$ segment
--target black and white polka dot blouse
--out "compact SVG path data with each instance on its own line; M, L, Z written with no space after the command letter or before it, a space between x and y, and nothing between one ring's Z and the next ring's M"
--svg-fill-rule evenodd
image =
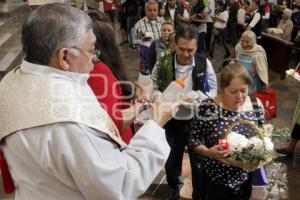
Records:
M191 123L192 130L191 130L188 141L188 147L192 149L199 145L204 145L208 148L218 144L218 140L224 138L224 134L227 130L231 123L240 119L253 121L259 124L264 124L264 111L262 107L258 105L258 111L250 111L238 113L238 112L229 111L219 106L211 99L206 99L201 103L199 107L196 115L193 119ZM202 168L211 179L214 183L224 185L230 188L235 188L241 184L248 179L248 173L243 169L226 165L219 161L205 156L200 156L200 162L197 166ZM247 137L249 137L252 131L252 127L248 125L241 124L234 127L232 130ZM260 116L257 120L257 115Z

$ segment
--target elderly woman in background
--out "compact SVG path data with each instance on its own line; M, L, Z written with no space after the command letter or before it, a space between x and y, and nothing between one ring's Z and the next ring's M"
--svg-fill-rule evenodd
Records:
M231 63L225 66L221 72L220 79L220 84L221 94L212 99L209 98L202 101L198 108L198 112L191 122L192 131L190 133L188 140L188 147L199 155L198 167L201 175L199 179L201 199L245 200L250 198L252 188L249 173L243 169L232 166L224 160L228 154L228 150L221 150L218 144L218 139L223 139L226 131L232 123L238 120L245 120L252 121L259 125L264 124L264 110L259 100L248 96L248 91L251 87L251 78L245 67L238 63ZM244 124L238 124L232 130L249 138L252 128Z
M282 39L289 40L291 39L291 36L293 28L293 23L291 19L292 11L289 9L285 9L283 13L283 18L279 23L277 27L278 28L280 28L283 32L280 36Z
M256 36L254 32L250 31L245 31L242 35L240 40L238 44L236 45L235 50L235 57L238 63L240 63L244 65L247 69L250 75L253 84L251 85L253 86L249 88L249 95L250 95L254 92L260 92L264 90L264 86L268 86L268 67L266 53L262 46L256 44Z
M284 9L282 18L279 23L277 27L278 28L269 28L267 31L267 32L280 37L281 38L289 41L291 40L291 36L293 28L293 23L291 19L292 11L292 10L285 8L287 9Z

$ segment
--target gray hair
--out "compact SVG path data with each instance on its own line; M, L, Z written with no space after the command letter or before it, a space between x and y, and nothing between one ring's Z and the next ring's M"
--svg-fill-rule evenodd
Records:
M243 32L243 33L241 37L245 36L249 38L250 38L251 42L253 45L256 44L256 36L254 32L250 31L247 31Z
M150 0L146 2L145 5L145 11L149 10L148 9L148 6L152 4L153 4L157 5L158 8L158 5L158 4L156 0Z
M285 8L283 12L283 16L286 16L287 18L291 18L292 12L292 10L287 8Z
M54 3L52 4L47 4L38 8L32 12L22 27L22 35L23 51L25 52L27 61L39 64L48 65L51 59L61 48L81 45L86 36L86 32L92 29L92 21L89 16L80 10L65 4Z

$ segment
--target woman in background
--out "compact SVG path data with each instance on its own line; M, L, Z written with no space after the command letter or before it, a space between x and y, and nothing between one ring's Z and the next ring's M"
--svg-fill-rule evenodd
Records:
M216 16L212 17L212 18L214 21L213 35L212 35L210 51L210 57L213 58L214 48L216 39L219 38L219 40L222 44L224 48L225 52L224 59L228 58L230 55L230 51L226 43L226 38L227 40L226 33L226 29L227 23L229 16L229 14L223 1L218 1L217 3L217 7Z
M260 92L264 90L264 86L268 86L268 67L266 53L262 46L257 44L256 43L256 36L254 32L250 31L245 31L242 35L240 40L238 44L236 45L235 50L235 55L237 62L243 64L247 69L251 77L251 79L253 83L251 88L249 88L249 95L250 95L254 92Z
M204 46L206 38L207 30L207 23L209 12L209 8L205 6L204 1L205 0L192 0L190 3L191 7L190 10L190 16L189 21L190 19L190 24L197 29L198 33L198 36L197 53L201 53L200 54L204 52Z
M278 36L283 39L286 40L290 41L291 39L292 32L293 30L293 25L294 27L292 20L291 21L292 10L285 8L283 12L282 18L279 23L277 27L277 29L271 28L267 29L268 32L277 36Z
M123 140L128 144L133 136L133 130L132 123L136 117L143 109L143 103L137 102L133 104L129 102L134 99L134 93L132 90L132 84L129 82L125 73L124 67L118 46L115 39L112 23L107 15L99 11L91 11L87 14L93 19L93 28L96 38L96 43L95 48L101 52L99 56L100 61L94 64L94 69L90 74L90 78L88 79L88 83L95 94L99 102L106 110L116 125L120 133Z

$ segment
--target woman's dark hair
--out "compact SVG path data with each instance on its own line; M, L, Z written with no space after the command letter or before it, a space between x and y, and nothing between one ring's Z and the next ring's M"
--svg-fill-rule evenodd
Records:
M96 37L96 43L95 48L101 51L99 59L108 66L113 73L117 78L118 80L123 81L129 81L125 73L124 66L118 46L115 37L111 20L105 13L98 11L89 11L88 14L93 20L93 30ZM121 84L124 96L132 96L132 89L129 84Z
M113 24L108 15L100 11L90 10L92 11L88 11L88 13L87 13L93 21L98 21L103 23L107 23L113 25Z
M191 15L198 14L202 12L204 10L205 6L205 5L203 0L197 0L197 2L193 7L192 5L191 11Z
M246 0L244 3L248 6L250 6L250 1Z
M259 0L253 0L254 3L259 7L261 5L261 1Z

